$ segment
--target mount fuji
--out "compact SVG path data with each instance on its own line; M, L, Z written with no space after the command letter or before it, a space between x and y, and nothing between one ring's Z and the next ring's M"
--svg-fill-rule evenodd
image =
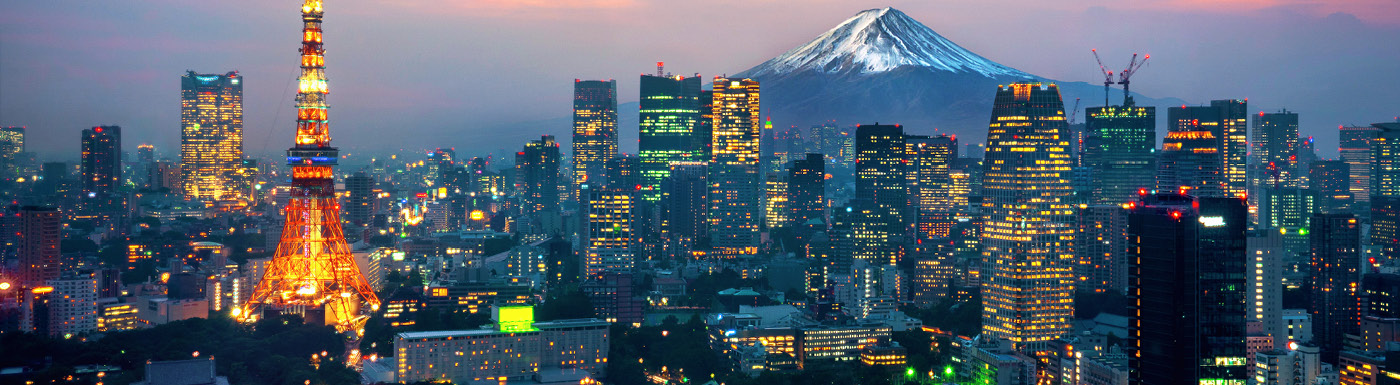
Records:
M1058 83L1068 111L1076 98L1082 98L1082 106L1097 106L1104 96L1102 86L1079 82L1058 82L1003 65L965 49L899 10L884 8L862 11L809 42L731 77L750 78L761 81L764 114L770 114L775 124L803 126L833 121L842 125L879 122L903 124L910 133L929 134L935 132L961 134L975 142L984 137L997 85L1029 80ZM1133 93L1138 105L1175 105L1184 103L1177 99L1154 99ZM1114 91L1113 100L1117 105L1121 94Z

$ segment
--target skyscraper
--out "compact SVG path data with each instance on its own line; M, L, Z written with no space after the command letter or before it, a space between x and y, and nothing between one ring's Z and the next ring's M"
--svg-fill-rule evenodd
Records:
M181 79L182 89L181 116L182 133L181 148L181 168L185 194L192 199L217 201L247 199L242 164L244 155L243 140L243 78L236 70L223 74L200 74L189 70Z
M1371 221L1370 236L1372 245L1378 246L1383 257L1387 260L1400 259L1400 122L1371 124L1377 130L1371 141L1369 200L1371 204L1370 216Z
M640 159L642 182L641 196L646 201L656 201L661 197L660 185L669 175L670 163L680 161L708 161L703 156L703 148L696 133L701 113L701 78L697 76L690 77L676 76L672 77L647 75L640 76L639 124L638 153Z
M122 162L121 155L121 128L117 126L99 126L83 130L82 135L82 158L81 168L83 189L85 193L106 196L113 194L121 185Z
M1371 143L1378 133L1379 128L1372 126L1339 126L1339 153L1341 160L1349 164L1351 181L1349 187L1359 208L1363 208L1370 204L1370 193Z
M374 189L375 184L374 179L361 170L345 179L347 194L345 208L347 222L357 226L367 226L373 217L375 204Z
M790 213L788 217L789 221L788 227L795 230L800 228L810 221L815 220L825 223L825 160L823 154L808 153L805 158L796 160L788 170L787 185L787 202Z
M1247 225L1245 201L1237 198L1199 198L1176 194L1145 195L1135 206L1129 220L1130 247L1137 252L1130 267L1128 298L1134 316L1130 317L1127 348L1131 384L1245 384L1253 370L1246 366Z
M907 207L904 132L900 125L875 125L858 125L856 145L856 209L859 215L853 224L854 259L869 261L872 265L895 264L901 259L905 227L904 213Z
M630 273L635 266L633 249L632 213L635 203L636 195L634 190L607 187L597 188L589 186L583 192L587 194L587 206L586 251L584 267L587 277L592 278L606 272Z
M1155 185L1156 163L1156 107L1141 107L1133 105L1130 98L1124 105L1120 106L1090 107L1086 109L1086 130L1084 163L1092 168L1091 185L1093 189L1092 202L1096 204L1117 205L1135 200L1139 189L1146 188L1151 189Z
M982 183L983 198L982 267L983 333L1008 341L1020 350L1041 351L1047 349L1046 343L1072 332L1074 279L1074 210L1069 201L1074 193L1068 176L1072 168L1063 103L1057 85L1036 83L1014 83L1008 86L999 86L990 120Z
M756 253L759 243L760 176L759 171L760 107L760 86L756 80L716 77L713 84L712 155L709 168L710 197L711 245L720 255L731 256Z
M1276 113L1260 113L1255 121L1253 134L1251 160L1252 165L1256 171L1251 180L1251 184L1257 187L1254 194L1265 188L1287 188L1300 187L1298 163L1299 159L1298 114L1284 110Z
M521 151L516 153L516 190L521 198L521 209L523 214L530 215L545 211L558 212L561 198L559 190L559 146L552 135L543 135L541 139L528 142Z
M1309 172L1309 183L1310 189L1317 198L1316 205L1319 212L1332 214L1353 213L1355 198L1350 188L1352 183L1350 164L1338 159L1312 162Z
M1223 196L1232 197L1246 195L1248 186L1247 169L1247 100L1213 100L1210 106L1189 106L1168 108L1168 125L1171 132L1210 132L1210 135L1198 134L1178 134L1175 139L1170 132L1163 144L1162 162L1177 160L1177 165L1159 165L1159 170L1178 169L1177 173L1193 173L1209 179L1197 183L1202 188L1192 188L1191 195L1201 197ZM1159 173L1158 190L1173 191L1180 186L1189 185L1178 182L1192 179L1188 175L1169 181L1165 188L1161 180L1163 174ZM1205 148L1213 148L1212 156L1190 156L1182 151L1199 154L1210 151ZM1215 158L1219 165L1214 167L1203 163L1204 158ZM1219 188L1205 186L1218 182Z
M9 181L18 177L19 165L19 155L24 152L24 148L26 127L11 127L0 127L0 181Z
M1121 293L1127 288L1128 252L1128 210L1125 204L1081 205L1078 209L1078 229L1075 245L1077 260L1075 271L1077 291L1109 293Z
M764 214L764 221L765 225L768 229L772 229L786 226L789 222L788 215L789 214L788 203L789 196L787 192L788 185L785 173L770 172L765 175L763 206Z
M1273 338L1273 348L1282 349L1288 347L1288 332L1283 325L1283 308L1282 295L1285 258L1291 256L1286 254L1283 233L1270 229L1252 231L1248 234L1247 245L1249 262L1248 291L1255 294L1247 297L1247 322L1258 322L1264 334Z
M1162 151L1158 160L1156 190L1169 192L1185 190L1194 196L1209 197L1218 197L1224 195L1225 182L1221 146L1222 140L1215 132L1218 128L1210 126L1219 123L1194 117L1186 112L1208 113L1214 110L1185 110L1173 108L1169 110L1169 121L1172 125L1163 142Z
M617 101L616 82L612 80L585 81L576 79L574 85L574 128L572 140L574 183L578 185L588 184L592 186L603 187L606 183L606 166L608 161L617 155Z
M906 174L909 182L909 197L916 238L941 238L948 237L954 221L953 216L954 207L951 192L950 170L953 162L957 157L958 147L956 136L939 135L935 137L906 136L907 160Z
M707 162L673 162L670 166L670 176L662 183L662 234L671 256L676 256L690 252L697 241L705 236L708 225L707 219L708 205Z
M1311 290L1309 312L1312 316L1314 341L1322 348L1324 359L1335 360L1344 345L1346 334L1358 334L1360 318L1360 300L1359 293L1361 257L1359 251L1360 241L1358 220L1352 214L1317 214L1312 217L1310 270Z
M62 215L58 210L50 207L30 206L21 206L16 210L3 213L14 226L18 237L14 240L18 254L18 278L21 286L30 288L46 285L48 280L60 277L60 248Z

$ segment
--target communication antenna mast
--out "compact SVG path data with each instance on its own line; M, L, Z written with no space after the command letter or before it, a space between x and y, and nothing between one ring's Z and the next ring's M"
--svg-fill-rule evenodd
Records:
M663 77L664 75L664 62L658 61L657 64L657 69L656 76L659 77Z

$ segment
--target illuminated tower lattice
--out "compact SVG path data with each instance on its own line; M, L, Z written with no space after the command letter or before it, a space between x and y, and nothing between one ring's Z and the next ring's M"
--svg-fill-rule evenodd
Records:
M307 322L332 325L355 340L362 334L367 315L361 312L362 307L378 308L379 301L353 260L342 231L339 206L334 194L333 167L337 164L338 150L329 144L326 96L328 92L325 76L321 25L323 13L321 0L306 0L302 8L304 26L297 107L298 115L295 146L288 150L288 162L293 172L291 197L285 210L286 222L276 253L251 297L234 315L248 321L278 314L302 314Z

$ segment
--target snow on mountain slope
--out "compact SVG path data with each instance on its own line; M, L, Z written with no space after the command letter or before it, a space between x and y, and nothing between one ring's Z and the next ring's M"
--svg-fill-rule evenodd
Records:
M811 41L740 74L747 77L788 74L808 70L826 73L854 72L863 74L883 72L903 66L916 66L951 72L977 74L987 77L1031 77L1031 75L989 60L969 51L946 39L918 21L895 9L888 8L864 10Z

